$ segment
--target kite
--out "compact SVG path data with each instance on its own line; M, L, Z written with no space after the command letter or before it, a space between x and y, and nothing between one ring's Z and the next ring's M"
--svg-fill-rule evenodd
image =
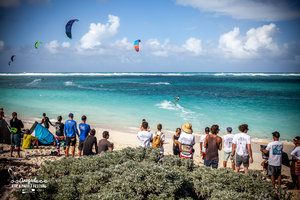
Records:
M66 25L66 35L71 39L72 39L72 35L71 32L72 26L75 21L80 21L77 19L72 19L71 21L70 19Z
M37 45L40 43L42 43L38 41L38 42L35 43L35 48L38 49Z
M141 40L136 40L134 43L135 50L138 52L139 52L139 42L140 44Z
M12 55L11 58L11 62L13 62L15 57L16 57L16 55Z

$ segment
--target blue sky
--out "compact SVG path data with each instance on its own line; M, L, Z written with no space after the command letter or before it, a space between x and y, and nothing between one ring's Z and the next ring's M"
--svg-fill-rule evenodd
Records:
M300 72L300 3L296 1L286 1L280 0L274 1L264 0L260 1L252 0L245 1L231 0L213 0L207 1L199 0L68 0L0 0L0 72ZM65 25L69 20L75 18L80 20L73 25L71 41L65 34ZM140 53L134 52L133 43L137 39L141 39ZM17 55L15 60L9 68L8 62L12 54ZM34 49L33 45L37 41L42 41L38 49Z

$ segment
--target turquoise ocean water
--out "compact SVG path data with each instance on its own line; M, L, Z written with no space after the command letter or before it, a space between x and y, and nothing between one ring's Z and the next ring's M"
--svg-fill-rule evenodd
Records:
M249 133L253 138L271 139L271 133L276 130L280 132L284 140L291 141L293 137L300 135L300 74L294 73L273 74L269 73L33 73L7 74L1 73L0 78L0 107L4 108L7 117L13 111L17 111L20 118L33 119L40 118L45 111L52 120L61 114L65 120L69 112L73 112L78 122L82 115L87 115L89 123L105 127L118 127L123 128L138 127L143 117L148 121L153 130L158 123L162 123L164 129L173 131L183 123L191 122L196 133L202 133L205 127L215 124L220 126L221 134L225 134L225 127L233 126L234 133L238 132L237 128L240 123L249 123ZM177 104L173 103L174 97L180 95L180 100Z

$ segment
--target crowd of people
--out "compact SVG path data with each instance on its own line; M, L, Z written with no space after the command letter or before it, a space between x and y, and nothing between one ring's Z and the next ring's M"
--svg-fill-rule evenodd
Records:
M249 129L247 124L241 124L238 128L240 133L236 134L232 134L232 127L226 127L227 134L222 137L218 136L220 130L218 125L213 125L204 129L205 134L201 135L200 140L200 153L205 165L214 169L218 168L219 160L219 151L223 150L223 167L227 167L227 163L230 159L232 169L238 172L243 164L244 173L247 173L250 164L253 163L253 157L251 143L251 138L247 133ZM75 147L78 139L78 157L98 154L109 150L113 150L114 144L109 141L109 132L105 130L102 134L102 139L97 142L96 134L96 130L91 128L87 123L87 118L84 114L81 118L81 122L77 129L77 124L72 113L67 116L70 118L63 123L61 115L57 117L57 121L53 125L44 112L41 124L48 130L50 125L55 127L55 141L57 149L56 155L61 156L60 149L63 146L65 156L69 158L69 151L71 145L71 156L75 157ZM283 143L279 141L280 133L276 131L272 133L273 141L268 144L265 148L259 150L264 153L266 157L262 164L270 176L274 187L277 181L279 187L281 184L281 172L283 149ZM187 123L176 129L175 135L172 136L173 144L173 154L184 159L193 159L195 153L194 146L196 143L191 123ZM160 149L161 158L163 158L166 136L162 130L162 124L158 124L156 132L151 131L147 121L143 118L137 137L142 147L147 147L152 146ZM21 134L21 129L24 128L22 121L17 118L17 112L12 112L12 118L7 125L11 133L11 145L10 149L11 157L13 157L13 153L15 146L17 151L17 156L20 157ZM296 189L300 189L300 137L294 137L295 148L291 153L291 174L294 185ZM38 138L31 136L30 130L25 130L23 137L23 142L22 149L38 147ZM5 122L3 109L0 109L0 120ZM95 150L93 153L93 146Z

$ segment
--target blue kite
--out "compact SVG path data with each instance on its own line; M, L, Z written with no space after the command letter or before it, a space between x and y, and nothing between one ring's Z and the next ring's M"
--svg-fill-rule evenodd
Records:
M72 26L74 22L79 21L78 19L71 19L71 21L70 19L66 25L66 35L71 39L72 39L72 35L71 32Z

